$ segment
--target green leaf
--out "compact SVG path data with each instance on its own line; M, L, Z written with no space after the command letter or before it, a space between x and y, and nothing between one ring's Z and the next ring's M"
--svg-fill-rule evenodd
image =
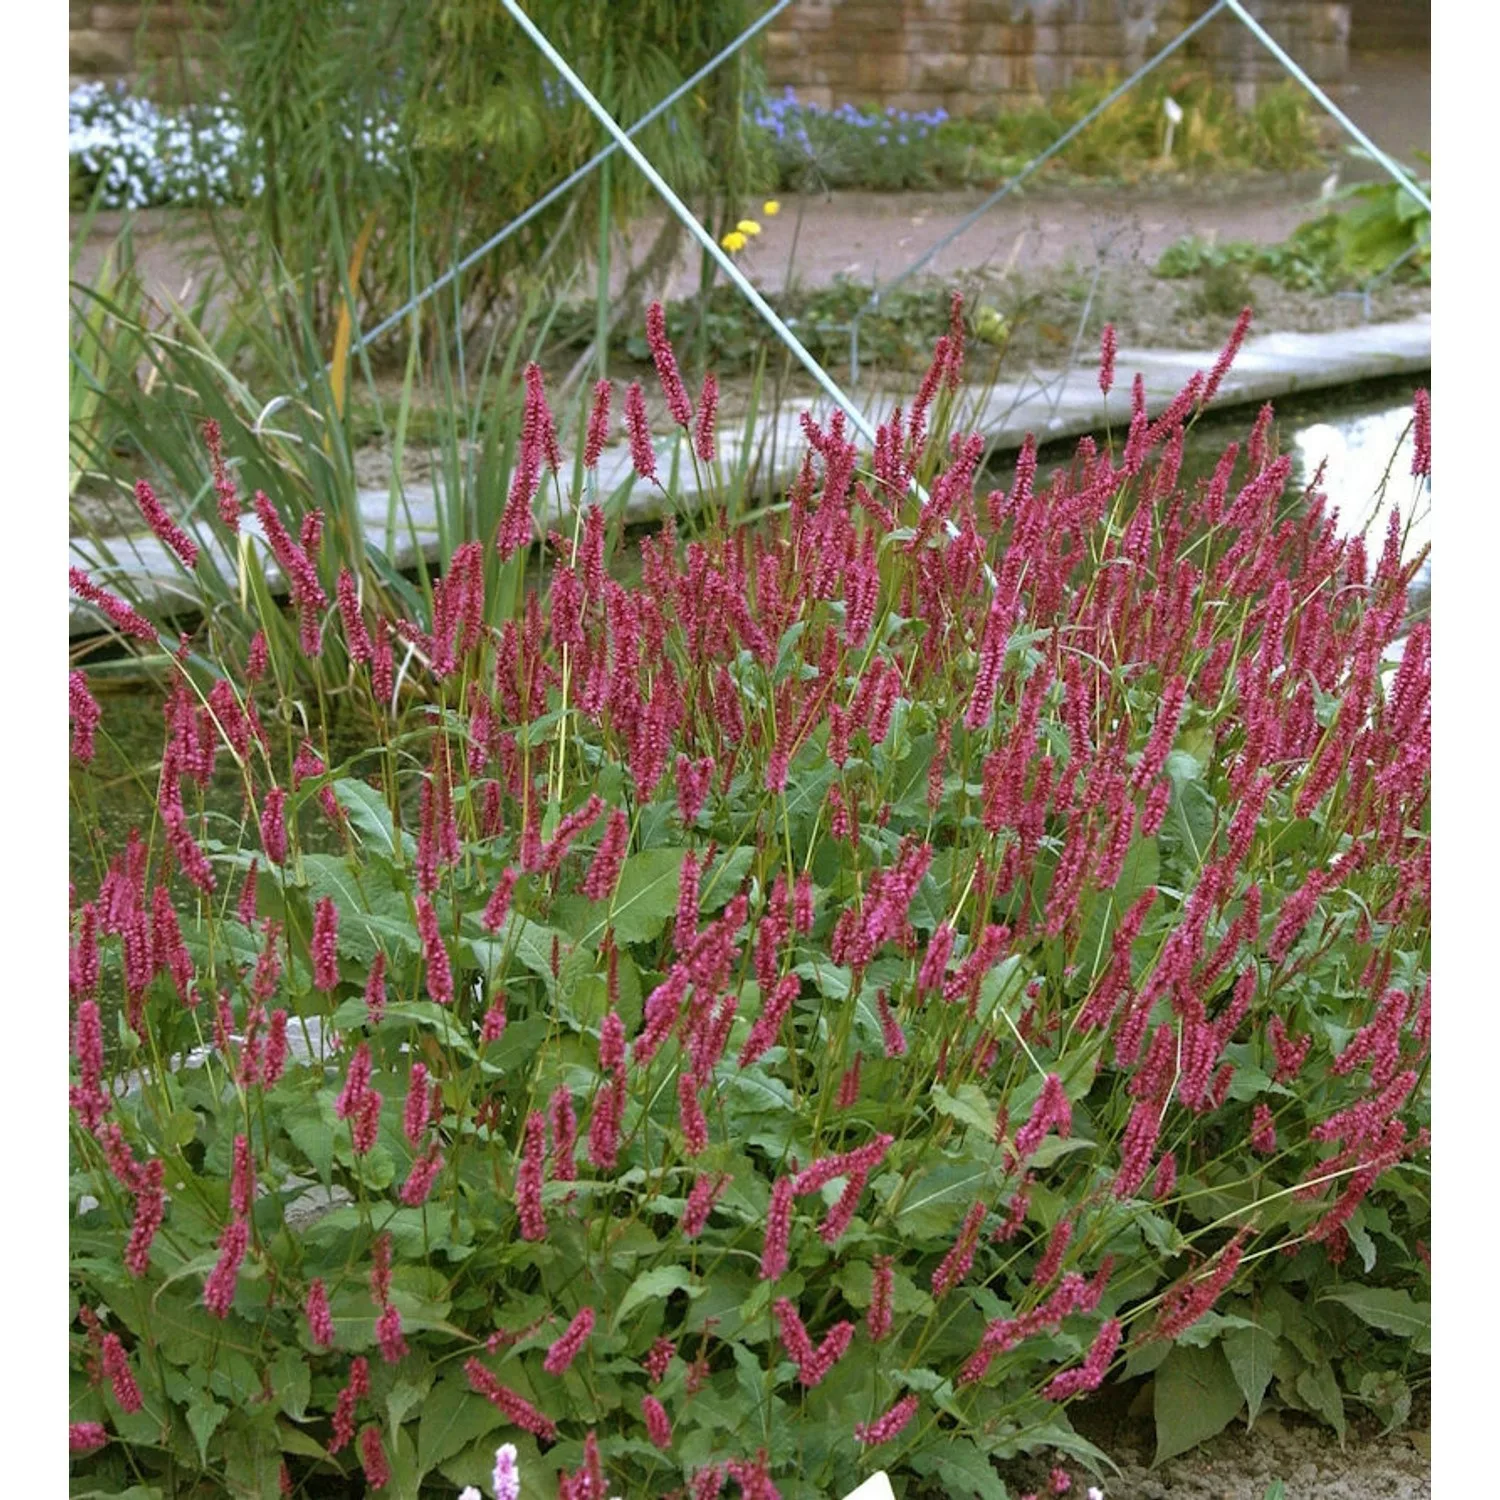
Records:
M228 1414L229 1409L213 1400L207 1393L200 1390L194 1394L186 1409L186 1419L198 1448L199 1457L204 1466L208 1465L207 1449L211 1437Z
M653 940L661 934L668 919L675 915L680 889L681 871L686 852L679 848L654 848L632 855L624 862L610 917L617 942L626 944ZM601 913L599 927L602 932L604 919Z
M417 1467L424 1474L446 1461L486 1434L504 1425L505 1419L485 1398L472 1391L463 1376L445 1376L436 1383L423 1405L417 1433Z
M508 953L532 973L541 978L550 996L555 992L556 983L552 971L553 942L557 942L560 954L566 955L573 945L562 931L531 921L512 910L503 929L493 937L461 939L460 946L468 951L474 961L484 972L489 985L497 984Z
M716 859L701 878L700 912L705 915L716 912L726 905L741 888L752 864L755 851L749 844L742 844Z
M406 893L396 889L386 871L378 864L364 863L357 868L344 856L314 853L302 855L301 868L311 898L330 897L339 911L338 949L364 962L370 962L382 946L388 950L399 945L411 951L420 950L420 940L411 917Z
M1216 1345L1205 1349L1174 1347L1155 1375L1154 1400L1157 1446L1153 1467L1217 1434L1232 1420L1243 1404L1242 1394L1224 1353Z
M271 1362L268 1370L272 1389L275 1393L280 1410L296 1422L304 1419L311 1394L311 1375L306 1356L297 1348L289 1346L282 1349Z
M701 1284L695 1285L689 1272L681 1265L667 1265L643 1272L631 1283L613 1317L610 1327L618 1328L630 1312L648 1300L663 1299L680 1290L687 1291L691 1297L700 1295L704 1288Z
M937 1475L952 1499L977 1496L981 1500L1008 1500L1006 1487L987 1455L969 1438L945 1437L940 1446L919 1450L910 1459L912 1468L922 1475Z
M1077 950L1081 962L1091 970L1107 961L1109 943L1118 920L1148 887L1158 883L1160 864L1157 839L1136 840L1127 852L1119 878L1112 890L1098 892L1090 900Z
M351 778L339 778L332 783L334 795L349 817L350 822L367 837L369 849L398 865L404 862L397 852L396 832L390 811L383 796L366 782ZM400 835L400 847L408 859L415 855L416 843L410 834L403 830Z
M1195 757L1180 750L1174 750L1166 757L1165 770L1173 786L1164 827L1183 852L1188 869L1196 869L1203 863L1212 837L1217 815L1216 803L1201 779L1203 767Z
M912 1183L895 1216L898 1232L909 1238L941 1238L952 1230L973 1201L992 1185L995 1174L987 1167L970 1162L943 1161L921 1173Z
M950 1093L940 1082L931 1085L931 1097L938 1112L948 1116L977 1131L987 1140L993 1141L997 1121L995 1111L986 1098L982 1089L971 1083L960 1084L956 1093Z
M1272 1376L1276 1344L1274 1335L1262 1326L1232 1329L1223 1336L1222 1346L1238 1387L1245 1398L1249 1423L1253 1424Z
M1402 1289L1350 1286L1332 1289L1323 1293L1318 1300L1339 1302L1369 1325L1406 1338L1414 1338L1430 1329L1431 1321L1430 1304L1414 1302L1409 1293Z
M1337 1431L1342 1442L1347 1428L1342 1395L1332 1366L1325 1358L1312 1368L1301 1371L1294 1382L1297 1393L1313 1412L1322 1417Z

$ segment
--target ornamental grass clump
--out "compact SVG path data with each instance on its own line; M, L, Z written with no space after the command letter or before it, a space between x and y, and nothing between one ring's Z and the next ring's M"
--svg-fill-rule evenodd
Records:
M299 620L274 649L316 651L341 632L340 754L287 694L279 661L180 649L166 711L157 814L72 895L72 1450L81 1483L189 1494L442 1493L496 1485L495 1447L550 1494L829 1496L884 1468L916 1494L1004 1494L993 1462L1032 1451L1107 1464L1070 1426L1066 1404L1117 1372L1155 1371L1162 1453L1272 1399L1343 1427L1347 1402L1399 1422L1423 1371L1426 1306L1430 656L1425 624L1401 636L1412 574L1397 519L1374 547L1342 535L1316 486L1293 496L1267 410L1207 481L1185 489L1177 471L1201 382L1152 425L1138 395L1123 450L1081 442L1073 462L1047 473L1029 444L1010 487L976 494L975 445L950 430L963 336L957 317L916 397L862 454L840 417L814 422L784 510L753 529L703 516L685 545L671 520L641 544L639 582L621 582L621 547L584 490L513 607L496 601L495 550L519 577L553 424L536 376L516 512L453 561L426 620L378 616L322 568L317 526L283 537ZM110 719L71 684L80 761ZM202 791L227 761L238 801L215 808ZM398 683L368 648L372 639L405 652ZM705 445L679 381L683 440Z

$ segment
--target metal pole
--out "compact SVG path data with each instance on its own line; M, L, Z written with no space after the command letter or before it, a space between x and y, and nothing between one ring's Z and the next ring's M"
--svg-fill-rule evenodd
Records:
M615 120L607 112L515 0L502 0L502 4L623 151L635 164L684 227L706 251L799 362L844 413L867 442L873 443L877 433L854 403L807 350L679 198Z
M1397 163L1373 143L1334 103L1246 9L1240 0L1224 0L1231 10L1284 67L1344 129L1378 162L1382 165L1394 180L1430 213L1432 207L1429 195L1420 189Z
M608 145L557 184L508 224L369 331L360 335L350 348L351 355L394 326L438 291L541 213L621 148L612 140ZM776 0L775 4L735 39L631 126L626 134L632 136L640 132L694 88L755 36L791 4L793 0Z

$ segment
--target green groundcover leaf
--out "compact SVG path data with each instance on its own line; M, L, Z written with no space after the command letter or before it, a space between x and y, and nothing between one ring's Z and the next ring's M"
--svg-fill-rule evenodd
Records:
M1319 1300L1339 1302L1370 1326L1407 1338L1414 1338L1431 1328L1431 1309L1429 1304L1415 1302L1407 1291L1400 1289L1353 1286L1332 1289L1323 1293Z
M1154 1402L1157 1442L1154 1466L1197 1445L1221 1431L1239 1411L1244 1400L1233 1371L1222 1350L1217 1345L1206 1348L1175 1347L1155 1373Z

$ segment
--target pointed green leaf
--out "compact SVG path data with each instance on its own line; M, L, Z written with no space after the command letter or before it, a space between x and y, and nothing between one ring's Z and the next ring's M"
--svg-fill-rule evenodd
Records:
M1272 1376L1276 1345L1276 1338L1266 1328L1256 1327L1230 1329L1223 1337L1223 1349L1238 1386L1245 1398L1249 1422L1253 1424Z
M1217 1434L1234 1418L1244 1401L1226 1357L1216 1345L1205 1349L1174 1347L1154 1376L1154 1411L1157 1434L1157 1448L1153 1467Z
M643 1272L636 1277L622 1299L611 1323L611 1328L618 1328L630 1312L648 1300L663 1299L680 1290L684 1290L694 1297L700 1295L704 1289L701 1284L695 1285L689 1272L681 1265L667 1265Z
M1431 1327L1431 1309L1429 1304L1415 1302L1404 1289L1350 1286L1332 1289L1323 1293L1318 1301L1335 1301L1344 1306L1369 1325L1406 1338L1414 1338Z

